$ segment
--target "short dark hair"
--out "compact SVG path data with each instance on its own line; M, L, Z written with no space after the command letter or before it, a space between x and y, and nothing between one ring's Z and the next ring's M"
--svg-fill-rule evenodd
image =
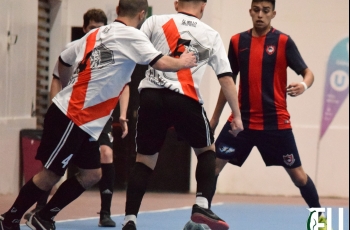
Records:
M119 13L118 11L119 16L128 17L133 17L143 10L147 13L148 11L148 1L146 0L120 0L119 3Z
M273 6L273 10L275 10L276 0L252 0L252 4L254 2L270 2Z
M207 0L180 0L178 1L185 2L207 2Z
M91 20L92 20L98 23L104 23L102 24L107 25L107 17L103 10L99 9L91 8L93 9L90 9L85 13L83 17L84 21L83 27L86 28L89 24Z

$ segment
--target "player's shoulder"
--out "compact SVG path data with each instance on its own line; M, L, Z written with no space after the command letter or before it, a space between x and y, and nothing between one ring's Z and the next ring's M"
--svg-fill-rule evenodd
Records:
M284 36L288 38L290 38L290 36L288 34L281 31L275 28L272 28L271 30L271 34L275 36Z

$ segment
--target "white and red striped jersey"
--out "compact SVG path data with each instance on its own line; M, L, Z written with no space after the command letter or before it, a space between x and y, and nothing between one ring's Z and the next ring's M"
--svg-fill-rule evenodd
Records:
M127 83L131 81L131 76L136 64L141 64L146 65L157 61L163 55L156 50L144 33L132 27L127 26L119 21L117 21L108 25L92 30L81 39L63 51L60 56L60 60L63 64L75 67L75 71L68 84L64 89L57 94L53 101L75 124L90 135L97 140L103 128L110 117L118 101L119 96Z
M176 57L180 56L186 49L195 53L198 65L191 69L181 70L177 72L163 72L150 68L146 73L146 78L142 80L139 86L139 92L144 88L166 88L185 95L203 104L203 100L199 91L199 87L204 75L207 65L211 66L218 77L227 76L232 76L232 72L228 58L221 38L219 33L204 23L194 16L183 13L155 16L148 18L142 26L141 29L149 38L157 50L161 51L165 55Z

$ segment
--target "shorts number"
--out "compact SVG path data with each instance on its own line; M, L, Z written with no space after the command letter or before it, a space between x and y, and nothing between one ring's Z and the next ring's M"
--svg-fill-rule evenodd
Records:
M73 154L70 154L68 157L61 162L63 164L62 168L65 168L66 167L73 156Z

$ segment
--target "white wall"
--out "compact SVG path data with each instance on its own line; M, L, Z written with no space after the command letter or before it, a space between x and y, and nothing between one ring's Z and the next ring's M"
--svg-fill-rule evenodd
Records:
M345 0L338 0L334 3L325 0L315 1L294 0L294 1L277 1L277 16L273 21L273 26L282 31L292 36L305 60L315 74L316 80L314 86L304 95L298 98L288 99L289 106L296 139L304 168L317 184L321 196L349 197L349 122L349 100L345 101L326 134L321 142L319 152L317 147L320 128L323 94L327 61L331 51L338 41L349 35L349 2ZM0 68L0 96L7 99L0 101L0 160L0 193L16 192L18 177L18 137L19 129L25 127L35 127L35 120L30 117L30 103L35 94L36 27L37 13L37 4L32 1L14 0L0 0L0 63L7 63L4 68ZM295 188L283 169L276 167L266 168L256 149L242 168L227 166L220 177L217 192L222 193L236 193L270 195L299 195L299 190ZM107 14L111 22L114 18L116 0L66 0L58 1L52 0L50 63L50 73L61 50L70 39L72 26L82 26L82 15L90 8L94 7L103 9ZM209 1L203 21L219 31L227 49L230 37L234 34L251 28L251 21L248 12L250 1L215 0ZM204 97L207 113L210 118L215 106L219 87L216 76L209 69L201 88ZM173 0L149 0L149 4L153 7L153 14L174 13ZM11 25L21 35L17 45L7 54L7 29ZM191 190L195 190L194 172L196 161L194 156L192 161ZM225 108L217 133L221 128L229 114L229 109ZM289 71L289 82L300 81L300 77ZM16 11L16 18L9 17L11 10ZM21 49L20 58L18 52L15 48ZM17 2L16 9L10 7ZM318 164L319 170L316 177L316 168Z
M38 5L37 1L7 0L0 0L0 61L1 65L0 72L0 147L0 194L14 193L18 191L19 183L19 130L26 128L36 128L36 119L31 117L32 105L35 106L36 74L37 32ZM17 35L18 39L16 44L11 45L9 49L7 48L8 40L8 30L13 36Z

